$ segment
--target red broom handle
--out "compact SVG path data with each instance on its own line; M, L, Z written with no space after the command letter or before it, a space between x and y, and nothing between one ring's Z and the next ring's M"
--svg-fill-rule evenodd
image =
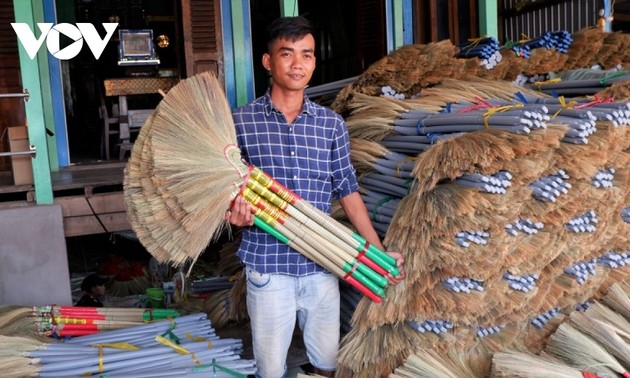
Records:
M345 233L342 229L348 229L340 223L335 221L337 226L331 229L325 226L326 222L316 220L322 217L329 217L306 201L282 186L270 177L265 175L262 182L257 181L253 173L252 174L253 180L248 180L246 184L248 188L256 192L273 204L309 227L319 234L326 234L328 238L338 239L347 244L353 249L353 256L359 258L379 274L384 275L390 273L395 276L400 273L393 258L369 243L358 234L349 230ZM255 168L253 172L261 172L262 176L265 174L261 171ZM309 214L302 212L307 209ZM368 265L367 260L372 260ZM355 251L360 251L360 254Z
M329 260L325 259L324 256L312 254L308 250L308 248L303 249L298 247L301 253L328 269L337 276L343 279L373 300L379 304L382 300L381 298L352 276L344 275L342 270L335 265ZM255 225L281 241L289 245L293 244L287 237L278 231L270 224L267 222L275 222L273 219L263 220L262 217L271 218L261 210L251 207L252 212L255 214Z
M373 283L380 287L384 287L388 284L384 273L380 273L370 268L368 264L361 264L363 253L356 253L352 246L348 245L326 230L322 229L315 229L313 233L304 233L300 238L305 240L306 244L316 245L327 250L341 259L339 265L345 270L346 263L357 267L360 272ZM271 204L265 199L255 193L249 188L244 188L243 193L244 198L251 204L261 209L270 215L278 222L288 228L292 233L296 233L296 235L304 230L303 227L309 227L286 213L281 209ZM320 254L326 255L325 252Z

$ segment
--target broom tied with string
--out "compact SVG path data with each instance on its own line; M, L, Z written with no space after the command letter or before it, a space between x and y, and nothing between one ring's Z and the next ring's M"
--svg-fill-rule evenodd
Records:
M247 186L283 211L320 235L325 235L327 239L332 241L343 248L344 244L353 249L349 252L354 257L382 275L389 273L395 276L399 274L395 260L388 255L369 243L357 233L350 230L338 222L332 222L330 217L300 198L258 169L254 168L254 174L262 175L263 180L257 181L261 176L253 176L255 181L249 180Z
M317 223L311 221L298 212L291 212L305 222L290 217L283 210L292 211L292 206L256 182L249 180L242 193L252 206L252 211L256 216L255 223L280 240L292 246L324 267L331 268L330 263L337 264L333 272L354 286L373 300L380 302L380 297L384 297L383 289L387 282L382 275L391 272L397 273L397 268L388 266L386 270L365 257L365 252L358 252ZM275 208L267 199L280 206ZM311 244L320 248L310 248ZM259 194L264 195L265 199L261 198ZM258 194L251 190L256 189ZM271 227L274 232L269 232ZM380 262L387 266L386 262Z
M88 335L109 330L125 328L147 322L173 318L181 316L178 311L170 309L111 308L82 307L65 306L41 306L32 308L32 314L39 334L59 337Z
M341 246L333 244L323 237L315 233L308 233L304 232L303 224L299 224L293 220L283 215L281 210L271 207L268 202L258 196L246 188L243 192L244 197L252 204L252 212L255 216L255 224L274 236L281 241L289 245L325 267L334 270L336 274L345 280L375 301L380 302L385 293L383 289L387 283L386 279L360 262ZM312 245L319 245L322 252L318 252ZM295 233L301 233L300 237Z

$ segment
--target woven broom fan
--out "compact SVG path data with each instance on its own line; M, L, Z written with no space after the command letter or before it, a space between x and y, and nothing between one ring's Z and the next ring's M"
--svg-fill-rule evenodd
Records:
M399 274L393 258L366 242L363 238L308 203L257 168L242 161L231 113L221 88L212 74L207 71L182 81L167 94L141 129L125 171L124 191L129 221L142 244L158 261L180 266L188 262L194 263L209 243L229 226L223 215L238 194L242 194L250 203L255 219L255 224L350 283L377 302L385 295L384 289L388 281L382 276Z

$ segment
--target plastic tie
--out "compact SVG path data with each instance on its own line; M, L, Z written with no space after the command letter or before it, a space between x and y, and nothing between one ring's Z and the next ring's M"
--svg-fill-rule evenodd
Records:
M605 98L601 98L599 94L595 94L593 97L593 101L592 101L575 106L574 105L574 109L581 109L592 106L597 104L606 103L611 103L615 100L611 97Z
M608 83L608 81L615 78L624 76L628 74L628 72L624 70L625 71L620 71L613 74L608 75L599 80L599 83L603 85Z
M217 376L217 369L234 377L241 378L247 378L247 376L239 372L220 365L216 363L216 359L213 357L211 364L200 365L193 368L193 372L202 371L211 367L213 371L213 377L216 378Z
M565 109L569 110L574 108L578 101L572 100L567 103L564 97L565 96L561 96L557 98L560 103L561 107L561 108L553 114L551 118L555 118L561 111Z
M358 260L359 259L355 259L352 266L348 272L344 275L343 279L346 280L347 280L347 278L352 276L352 275L358 267L360 263Z
M493 107L487 110L483 115L484 127L485 129L489 129L489 117L497 113L503 112L514 109L521 108L523 107L523 104L517 104L513 105L509 105L497 107Z
M557 83L562 81L562 79L560 78L555 78L551 79L542 81L537 81L533 83L538 89L539 90L541 90L541 86L551 84Z

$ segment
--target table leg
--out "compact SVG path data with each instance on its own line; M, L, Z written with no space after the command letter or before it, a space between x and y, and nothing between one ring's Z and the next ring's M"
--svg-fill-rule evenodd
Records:
M119 98L119 138L121 143L129 143L130 137L128 111L127 99L126 95L120 95Z

